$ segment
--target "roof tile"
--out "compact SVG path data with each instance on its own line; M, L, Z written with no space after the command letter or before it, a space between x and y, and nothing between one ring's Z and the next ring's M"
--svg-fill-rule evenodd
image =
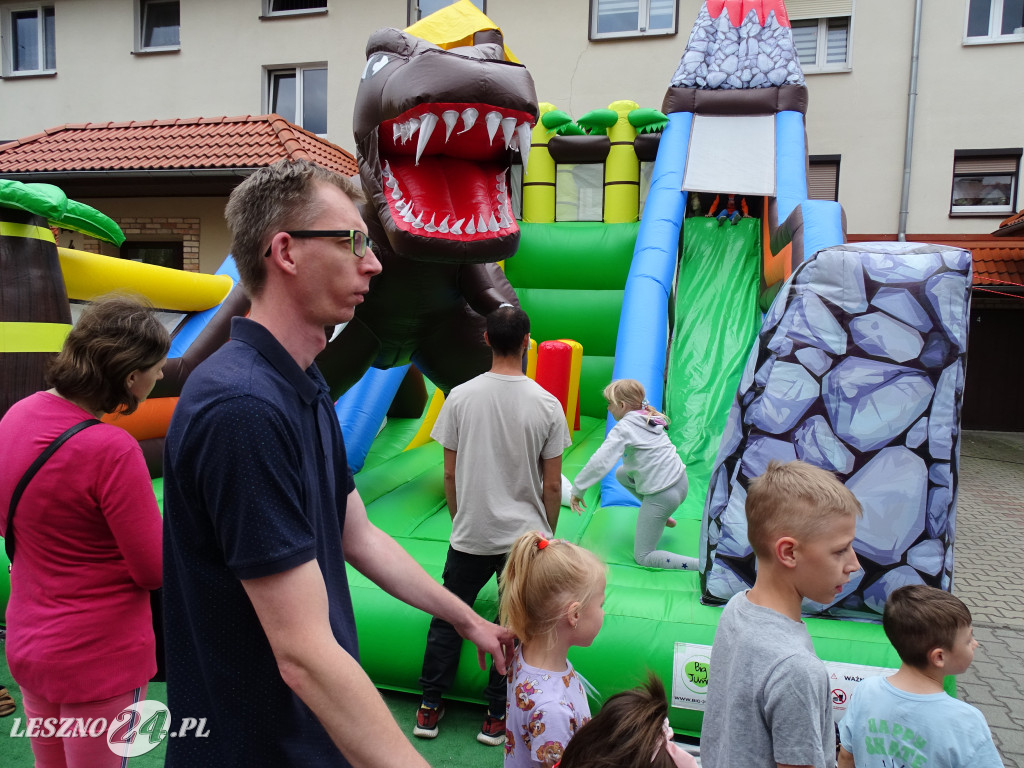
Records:
M357 161L351 153L293 124L276 114L113 122L68 124L0 145L0 173L65 172L81 171L261 167L285 158L314 158L320 164L349 176L358 173Z

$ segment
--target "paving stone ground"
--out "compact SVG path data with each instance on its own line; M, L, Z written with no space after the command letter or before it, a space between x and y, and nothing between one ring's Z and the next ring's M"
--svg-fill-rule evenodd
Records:
M975 638L980 642L971 668L958 678L959 696L984 712L1006 768L1024 768L1024 433L980 432L966 431L961 446L961 468L956 527L953 591L972 611Z

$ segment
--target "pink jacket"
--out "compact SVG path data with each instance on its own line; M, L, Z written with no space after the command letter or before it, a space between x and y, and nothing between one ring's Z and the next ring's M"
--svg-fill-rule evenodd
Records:
M78 433L60 447L34 477L21 498L15 517L16 552L8 610L6 651L13 678L34 694L57 704L94 701L120 694L146 683L157 669L148 591L160 586L162 578L161 520L142 452L136 440L118 426L99 424ZM14 488L33 460L62 432L91 415L74 404L44 391L17 402L0 421L0 534L6 530L9 504Z

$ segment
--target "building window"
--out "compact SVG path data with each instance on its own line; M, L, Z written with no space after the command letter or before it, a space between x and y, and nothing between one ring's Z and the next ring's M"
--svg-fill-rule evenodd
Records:
M55 54L55 14L53 6L37 5L24 5L16 7L9 6L1 9L3 60L3 75L42 74L51 74L56 71Z
M182 270L184 266L184 256L183 243L174 241L125 241L120 248L120 258L143 263Z
M1005 216L1017 210L1017 189L1022 148L990 150L955 150L954 159L950 215L982 216L987 215Z
M795 20L791 22L794 43L801 66L806 73L834 71L846 71L850 69L850 17L827 17L829 18Z
M825 200L838 201L839 175L841 155L810 155L809 160L808 183L808 198L814 200Z
M969 0L967 5L966 40L971 43L984 42L1024 41L1024 0Z
M590 0L590 40L641 36L669 35L677 33L677 10L678 0Z
M411 25L422 18L446 7L451 4L451 0L408 0L408 23ZM486 0L472 0L473 4L482 12L486 13Z
M327 136L327 69L324 64L284 69L268 70L268 110L275 113L317 135Z
M265 16L273 16L292 15L326 11L327 7L327 0L263 0L264 7L263 10Z
M180 50L180 0L137 0L136 6L137 20L137 32L136 51Z

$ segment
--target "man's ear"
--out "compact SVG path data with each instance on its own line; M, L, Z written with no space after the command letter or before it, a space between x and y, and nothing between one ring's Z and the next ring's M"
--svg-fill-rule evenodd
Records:
M936 668L940 669L944 668L946 660L946 651L941 647L935 647L926 654L926 658L929 663Z
M796 564L796 557L797 541L791 537L781 537L775 542L774 552L777 560L784 566L788 568L793 568Z
M288 274L293 275L297 272L297 266L290 246L294 244L294 240L285 232L279 232L272 238L270 249L270 255L265 259L272 263L274 267Z
M483 339L484 339L485 344L490 348L490 344L488 335L487 331L484 331Z

